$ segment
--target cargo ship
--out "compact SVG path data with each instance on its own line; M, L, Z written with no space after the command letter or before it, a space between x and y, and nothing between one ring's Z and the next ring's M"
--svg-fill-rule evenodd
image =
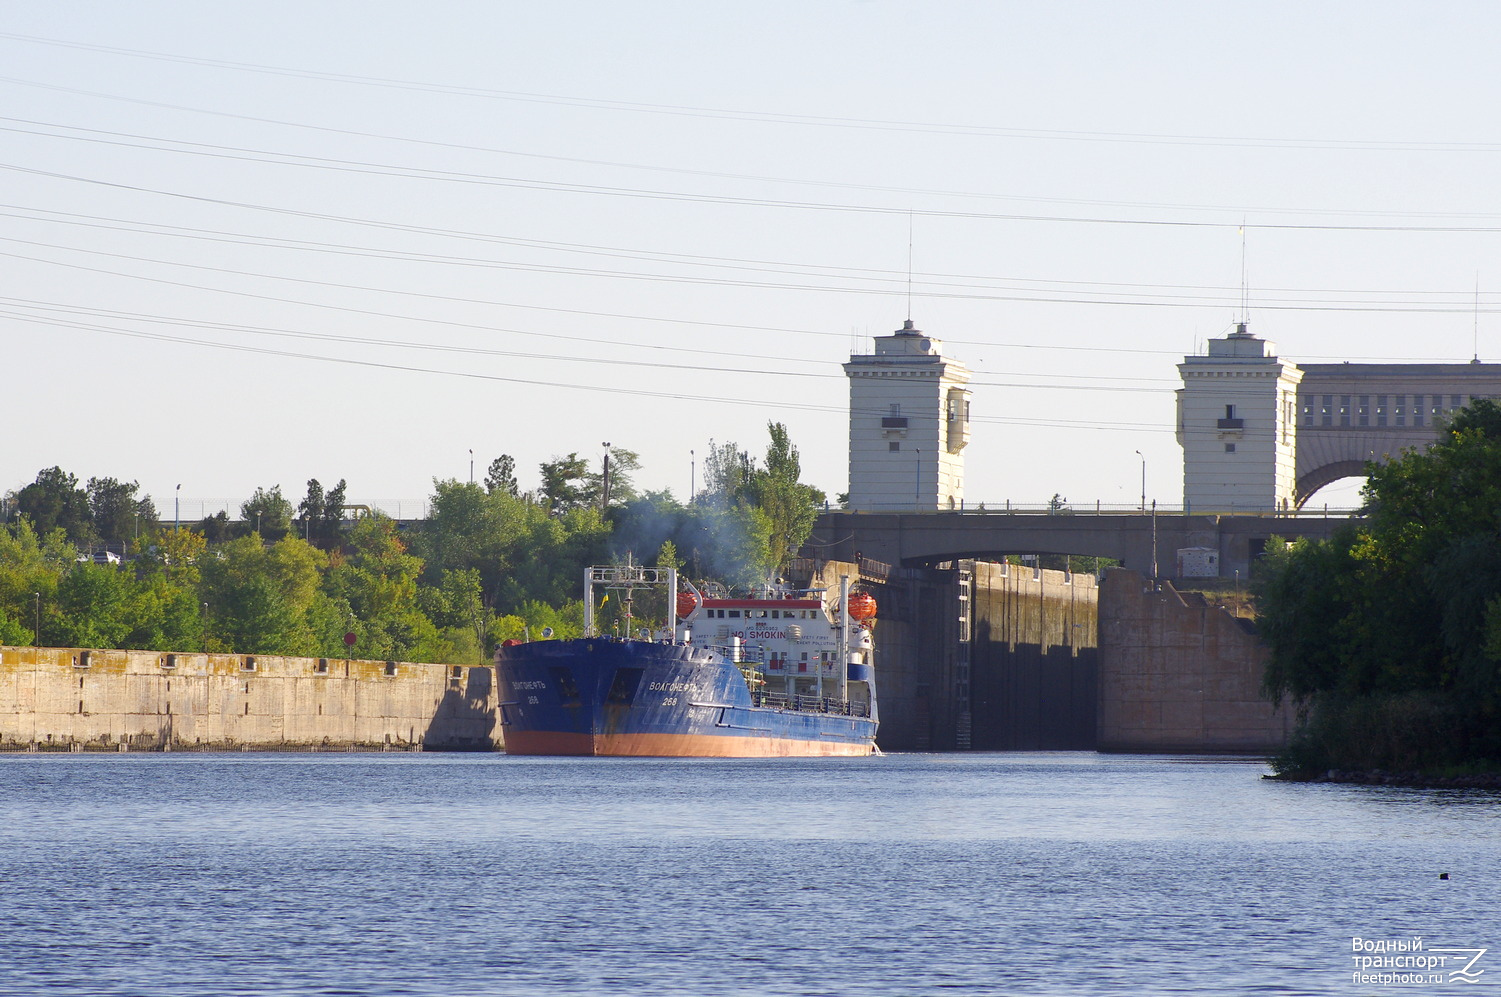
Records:
M866 755L876 752L877 713L871 628L877 606L867 593L852 594L848 577L832 599L827 590L771 587L747 596L706 595L671 569L627 564L586 568L584 637L505 642L495 653L499 720L507 753L517 755L730 757ZM663 629L633 631L632 603L642 589L666 592ZM595 599L602 592L624 610L624 634L599 632Z

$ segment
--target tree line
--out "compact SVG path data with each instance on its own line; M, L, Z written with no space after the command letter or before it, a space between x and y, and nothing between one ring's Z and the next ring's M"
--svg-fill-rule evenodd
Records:
M348 505L346 481L326 489L314 478L295 507L278 486L256 489L233 521L223 512L189 525L164 521L135 482L77 478L55 467L40 472L34 482L5 497L6 523L0 534L0 644L200 651L475 663L486 658L500 641L552 629L558 636L577 636L583 624L580 594L585 566L625 558L672 565L698 579L739 587L773 578L807 537L825 495L800 481L800 460L783 424L770 423L768 447L759 459L732 443L712 446L703 488L684 505L668 491L638 493L631 478L640 466L635 452L611 449L608 474L572 453L540 465L541 487L530 493L518 489L512 457L492 461L483 484L435 479L427 519L410 530L381 514ZM90 552L103 546L128 551L125 561L98 563Z
M1501 405L1478 399L1456 414L1427 451L1409 450L1384 464L1368 464L1363 515L1328 540L1272 544L1257 571L1258 625L1271 651L1264 689L1272 699L1290 701L1300 710L1303 723L1277 767L1289 773L1320 773L1329 769L1409 772L1482 767L1501 772Z

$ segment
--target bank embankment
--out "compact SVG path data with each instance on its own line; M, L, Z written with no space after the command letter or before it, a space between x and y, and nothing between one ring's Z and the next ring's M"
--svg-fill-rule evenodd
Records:
M0 750L495 750L502 747L491 668L393 661L63 648L0 647Z

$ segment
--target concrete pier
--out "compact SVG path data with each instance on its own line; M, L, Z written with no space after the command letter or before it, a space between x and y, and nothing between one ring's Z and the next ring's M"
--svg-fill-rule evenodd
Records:
M493 672L490 667L322 658L0 646L0 750L496 750L502 739L496 720Z

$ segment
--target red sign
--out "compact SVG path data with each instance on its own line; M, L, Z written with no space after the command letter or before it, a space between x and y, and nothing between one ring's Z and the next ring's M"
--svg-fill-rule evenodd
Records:
M347 632L343 639L346 646L353 647L358 640L354 632Z

